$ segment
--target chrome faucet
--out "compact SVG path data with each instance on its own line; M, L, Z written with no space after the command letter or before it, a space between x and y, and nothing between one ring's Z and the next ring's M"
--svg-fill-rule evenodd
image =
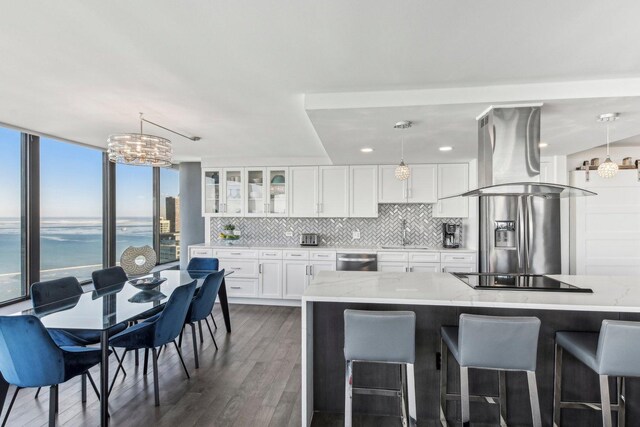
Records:
M401 246L405 246L408 245L407 236L407 221L404 219L402 219L401 222Z

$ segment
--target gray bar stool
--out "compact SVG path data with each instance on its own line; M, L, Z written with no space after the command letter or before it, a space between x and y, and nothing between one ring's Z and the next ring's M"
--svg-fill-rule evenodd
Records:
M415 313L406 311L376 311L344 310L345 331L344 352L346 362L345 383L345 427L352 427L352 393L400 397L403 426L416 425L415 381L414 374L415 350ZM353 387L353 362L370 362L399 364L401 368L401 386L399 390L378 388L372 389Z
M538 338L541 321L535 317L504 317L461 314L458 327L441 327L441 345L442 363L440 376L441 412L440 417L443 425L447 425L446 416L446 401L461 398L462 426L468 426L470 422L470 400L483 402L496 403L484 396L469 396L468 369L473 368L495 370L499 371L499 398L501 425L505 423L507 419L505 371L525 371L527 376L533 423L534 427L542 427L535 371L536 367ZM447 393L447 362L448 356L447 347L460 366L461 395Z
M600 333L582 332L556 332L554 387L554 412L553 417L555 426L560 426L561 410L565 408L582 409L599 409L602 414L603 426L610 427L612 423L611 410L618 410L618 426L625 426L625 377L640 377L640 322L603 320ZM582 402L565 402L561 401L562 359L564 349L599 375L601 399L601 404ZM609 375L617 378L617 403L612 406L610 402Z

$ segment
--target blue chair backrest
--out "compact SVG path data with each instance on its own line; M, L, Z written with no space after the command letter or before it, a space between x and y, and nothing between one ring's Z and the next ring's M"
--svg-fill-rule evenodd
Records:
M640 322L608 320L603 320L600 333L596 356L596 361L598 365L600 374L613 376L628 377L640 377Z
M187 271L214 271L218 270L219 264L217 258L209 258L193 257L189 262L187 266Z
M82 288L75 277L64 277L59 279L39 282L34 283L31 288L31 298L34 311L39 314L45 312L54 311L66 308L71 308L75 306L83 292Z
M112 267L92 272L92 278L94 286L96 290L100 290L107 287L125 282L129 279L128 278L124 270L119 266Z
M155 322L154 348L172 342L180 333L185 322L186 316L195 292L197 281L194 281L188 284L178 287L171 295L159 317Z
M212 310L221 285L224 278L225 270L224 270L209 274L205 279L197 294L191 304L189 315L187 320L193 322L205 319Z
M0 316L0 371L8 383L21 387L38 387L58 384L64 381L64 364L62 352L52 339L38 318L34 316Z

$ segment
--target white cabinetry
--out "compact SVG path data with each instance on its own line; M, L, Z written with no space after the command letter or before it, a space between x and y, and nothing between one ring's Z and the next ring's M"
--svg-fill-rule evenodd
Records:
M318 167L289 167L290 181L289 206L289 217L318 217L318 189L319 185L318 178Z
M307 260L294 261L292 260L284 260L283 263L284 276L283 287L283 298L288 299L300 299L305 290L309 280L309 268Z
M349 166L349 217L378 217L378 166L374 165L363 165L361 166Z
M283 284L282 275L283 265L281 259L260 259L259 270L259 296L263 298L274 298L278 299L282 298L282 282Z
M437 194L438 184L438 167L434 164L423 164L419 165L410 165L410 176L407 183L407 201L410 203L436 203L438 198Z
M466 163L462 164L438 164L438 171L437 186L438 190L438 199L455 195L468 191L469 185L469 165ZM435 217L458 217L463 218L468 217L469 211L467 198L459 197L445 200L438 200L433 215Z
M244 216L249 217L282 217L287 216L287 210L288 168L245 168L244 186L245 201Z
M349 166L319 166L318 171L318 216L323 217L349 217Z
M244 197L245 193L243 185L244 171L242 168L231 168L227 169L214 168L210 169L203 169L202 180L202 212L203 216L244 216Z
M407 198L406 191L406 181L401 181L395 178L395 170L398 165L381 165L379 168L378 203L405 203Z

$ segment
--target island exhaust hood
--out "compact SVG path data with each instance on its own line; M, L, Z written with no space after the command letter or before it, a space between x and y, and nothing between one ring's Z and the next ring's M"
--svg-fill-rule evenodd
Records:
M540 182L540 119L542 103L537 104L492 106L477 117L478 125L478 189L463 193L462 197L487 196L532 196L553 199L569 197L596 195L596 193L580 188L556 184Z

